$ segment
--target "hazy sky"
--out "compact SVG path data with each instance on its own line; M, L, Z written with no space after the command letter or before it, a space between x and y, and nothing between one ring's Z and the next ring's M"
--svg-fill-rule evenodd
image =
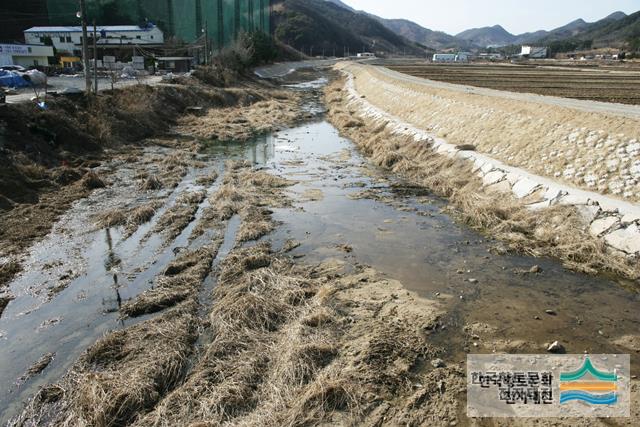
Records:
M444 31L451 34L456 34L466 29L500 24L508 31L516 34L544 29L549 30L563 25L575 19L582 18L589 22L595 21L604 17L615 11L620 10L628 14L640 10L640 0L472 0L341 0L357 10L363 10L387 18L405 18L416 22L430 29Z

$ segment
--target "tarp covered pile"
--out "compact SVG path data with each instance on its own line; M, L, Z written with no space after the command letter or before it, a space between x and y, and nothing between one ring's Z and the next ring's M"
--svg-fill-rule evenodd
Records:
M16 72L17 71L0 70L0 86L15 88L20 88L32 86L43 86L46 82L46 75L38 70L30 70L24 73Z
M0 86L8 87L17 88L27 87L31 85L28 81L24 79L20 73L13 71L0 70Z

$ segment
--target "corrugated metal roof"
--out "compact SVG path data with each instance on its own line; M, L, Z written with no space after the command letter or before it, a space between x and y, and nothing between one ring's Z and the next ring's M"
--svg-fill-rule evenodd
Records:
M63 32L67 33L78 32L82 32L82 26L42 26L40 27L33 27L23 32L28 33L44 33ZM121 26L98 26L97 31L118 32L133 32L150 31L158 27L152 26L144 28L138 26L125 25ZM93 26L89 26L92 30Z

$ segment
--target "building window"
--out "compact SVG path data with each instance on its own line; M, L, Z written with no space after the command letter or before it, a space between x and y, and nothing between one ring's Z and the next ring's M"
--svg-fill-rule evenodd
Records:
M141 36L139 35L135 37L137 38L135 39L141 39Z
M32 48L30 47L28 47L28 53L32 53Z
M65 37L59 37L59 41L62 43L66 42L65 41Z
M44 44L46 40L46 37L41 37L39 38L40 42Z
M34 60L34 66L37 66L35 67L39 66L38 60Z
M69 43L73 42L72 41L72 40L71 36L67 36L66 38L66 42Z
M154 36L152 35L149 37L152 39L154 39Z

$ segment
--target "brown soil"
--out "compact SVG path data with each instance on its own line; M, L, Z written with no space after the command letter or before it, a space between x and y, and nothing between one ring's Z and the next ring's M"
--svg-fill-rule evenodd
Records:
M619 67L603 70L596 67L587 69L575 67L545 67L530 65L509 66L499 65L438 65L421 63L409 65L392 64L389 68L413 76L450 83L484 87L494 89L571 98L630 104L640 104L640 73L636 70L629 70Z
M464 223L480 230L492 237L508 244L511 250L535 256L551 256L562 260L567 268L592 274L608 271L627 278L636 279L640 278L640 266L634 261L622 256L610 253L603 242L591 236L584 222L574 207L563 206L532 212L521 202L509 195L501 195L501 203L495 204L495 194L488 193L483 189L481 180L472 173L470 164L460 159L453 159L436 153L428 145L409 137L401 137L393 133L384 121L374 121L359 116L358 112L350 109L342 90L344 81L337 81L327 89L326 100L330 110L329 117L333 124L358 145L364 154L370 157L374 163L401 176L411 183L448 198L454 214Z

